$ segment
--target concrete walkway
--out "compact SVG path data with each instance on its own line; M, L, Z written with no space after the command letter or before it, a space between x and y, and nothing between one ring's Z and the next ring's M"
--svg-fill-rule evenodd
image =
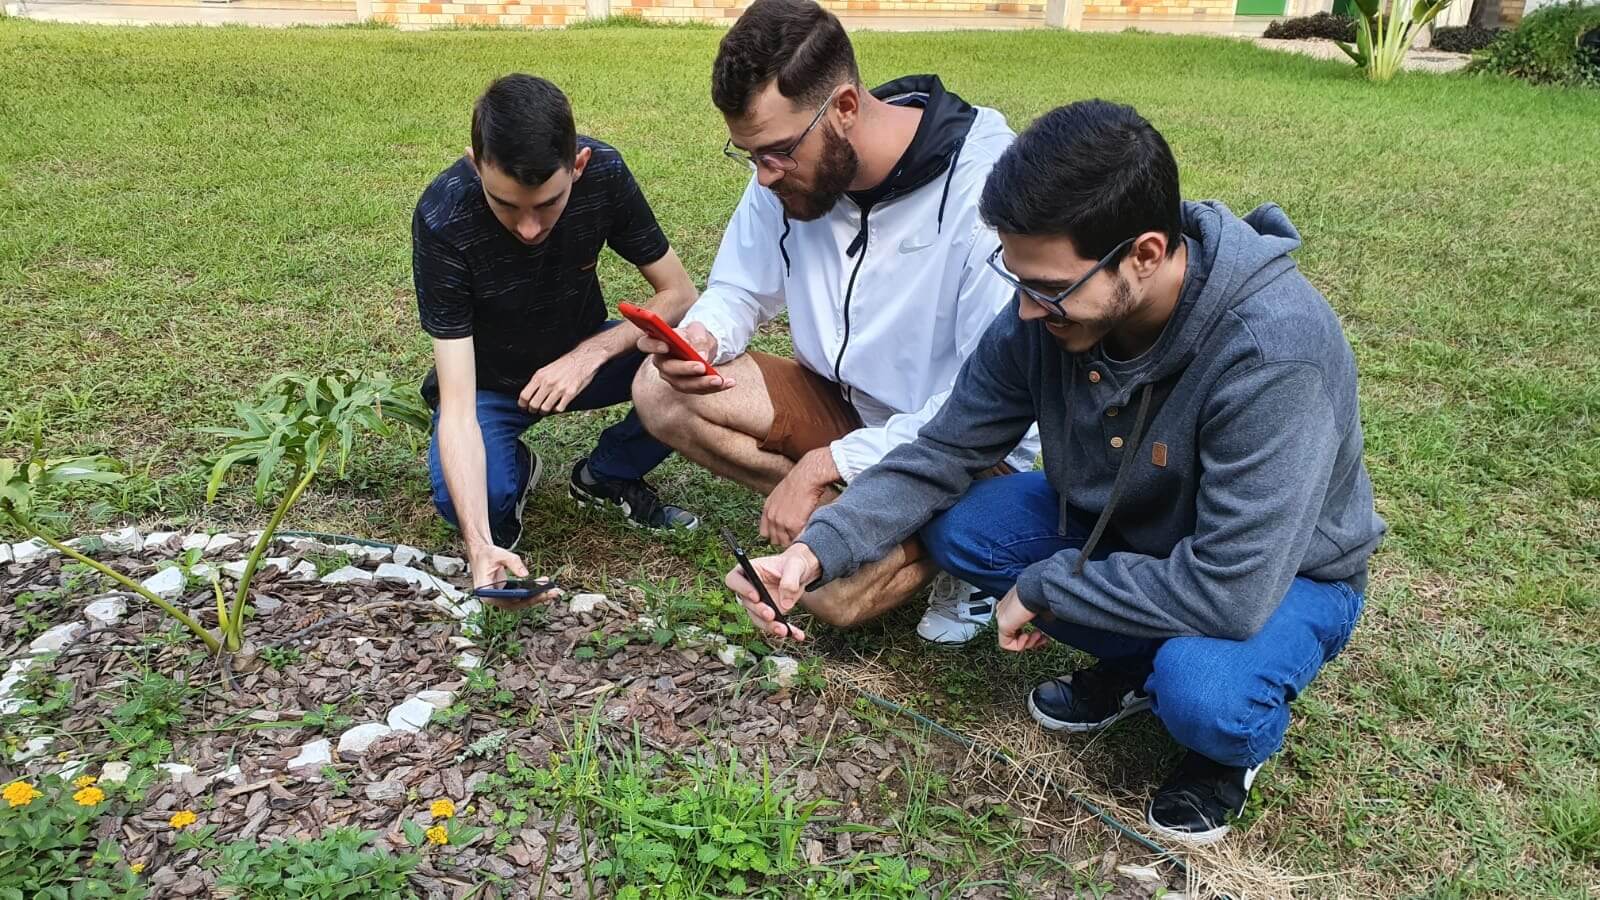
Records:
M1469 64L1471 57L1467 54L1449 53L1428 48L1414 48L1408 52L1401 68L1408 71L1449 72L1460 70ZM1322 59L1330 59L1349 62L1349 58L1334 42L1325 40L1285 40L1258 38L1253 41L1258 46L1279 51L1296 53Z
M301 0L236 0L230 3L168 2L149 0L143 2L107 2L103 0L25 0L6 4L7 12L24 18L67 23L132 25L247 25L267 27L346 24L358 21L354 0L347 2L305 2Z

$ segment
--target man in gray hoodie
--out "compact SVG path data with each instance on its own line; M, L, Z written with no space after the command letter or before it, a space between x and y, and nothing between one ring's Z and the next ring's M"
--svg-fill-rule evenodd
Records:
M993 264L1016 288L1016 314L998 317L960 372L948 402L917 436L857 478L840 500L819 510L784 554L754 561L780 609L789 609L804 591L848 574L917 532L940 567L1003 598L995 614L1001 647L1021 652L1060 640L1096 656L1097 664L1039 685L1029 695L1029 712L1047 730L1096 732L1135 712L1152 709L1187 754L1147 806L1148 824L1167 838L1194 843L1217 842L1244 807L1256 770L1282 745L1291 702L1345 645L1363 606L1367 564L1384 531L1363 462L1354 356L1331 307L1288 258L1300 238L1279 207L1266 204L1241 220L1218 202L1181 202L1176 163L1164 139L1130 107L1088 100L1054 110L1035 122L998 160L981 196L980 212L1001 234ZM974 476L1001 460L1035 419L1040 427L1045 471L976 481ZM727 580L760 626L779 637L787 632L736 569Z

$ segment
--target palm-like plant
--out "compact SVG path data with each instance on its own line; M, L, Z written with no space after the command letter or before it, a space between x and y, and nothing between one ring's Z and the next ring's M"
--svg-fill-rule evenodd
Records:
M1413 0L1409 16L1402 17L1402 0L1390 0L1389 15L1382 15L1383 0L1353 0L1361 14L1356 21L1356 46L1337 41L1338 45L1360 68L1365 70L1371 81L1387 82L1400 71L1406 54L1414 42L1417 34L1448 7L1452 0Z
M319 375L281 374L268 381L255 405L239 403L235 408L245 424L239 428L206 429L229 439L213 465L207 492L207 502L214 501L226 474L237 465L255 465L254 494L258 503L265 503L274 471L286 463L290 470L289 485L249 555L231 606L227 605L217 587L219 624L224 645L234 653L242 649L245 605L256 569L284 518L328 460L335 456L341 478L358 433L391 434L393 423L426 429L430 416L411 390L403 392L385 376L341 370Z
M42 522L51 515L49 495L54 488L74 482L113 483L123 478L118 465L107 457L97 456L51 459L42 455L40 441L36 436L32 457L21 462L0 457L0 516L14 528L39 538L61 553L101 573L159 608L186 627L214 653L221 649L223 643L189 614L125 575L67 545L50 534Z

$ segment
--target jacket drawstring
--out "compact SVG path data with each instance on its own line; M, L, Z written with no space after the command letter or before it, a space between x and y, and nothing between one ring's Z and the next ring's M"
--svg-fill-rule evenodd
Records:
M1086 563L1103 534L1127 481L1128 472L1133 468L1132 463L1137 455L1143 437L1154 387L1153 381L1144 386L1132 431L1125 449L1105 505L1081 551L1073 573L1081 576Z

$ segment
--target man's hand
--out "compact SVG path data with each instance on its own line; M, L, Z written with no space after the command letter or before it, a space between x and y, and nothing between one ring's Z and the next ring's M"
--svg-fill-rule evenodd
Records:
M790 613L808 585L821 575L820 563L804 543L792 545L781 555L756 558L750 560L775 605L785 614ZM777 638L790 637L797 641L804 641L806 636L803 630L795 626L778 622L773 610L761 601L755 587L746 578L741 567L736 566L726 575L725 582L745 606L747 613L759 631Z
M763 537L780 548L789 546L801 533L813 512L827 499L832 487L840 478L829 447L821 447L807 453L774 489L765 501L760 528Z
M473 581L474 589L495 585L506 580L513 575L517 577L524 578L528 576L528 570L517 555L494 545L486 544L468 546L467 552L469 568Z
M572 401L590 384L601 365L608 360L603 352L581 345L558 359L538 370L520 393L518 405L531 413L547 414L564 412Z
M1022 605L1014 586L1001 601L995 612L999 646L1003 649L1016 652L1030 651L1045 645L1051 640L1048 635L1029 627L1036 614Z
M652 356L652 360L663 380L679 392L690 394L706 394L715 393L736 386L731 377L707 375L707 366L701 363L676 359L670 355L670 346L646 334L638 342L638 350ZM717 351L717 341L704 326L697 322L691 322L678 332L705 360L713 360Z

